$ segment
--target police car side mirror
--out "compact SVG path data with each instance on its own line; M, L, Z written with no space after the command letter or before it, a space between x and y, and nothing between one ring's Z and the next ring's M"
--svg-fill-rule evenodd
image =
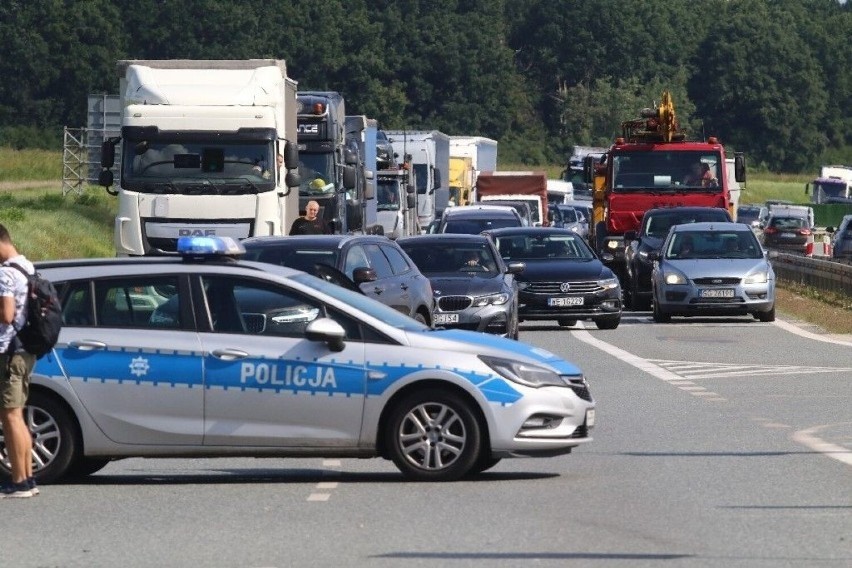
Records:
M308 324L305 330L305 336L309 341L326 342L332 351L338 352L344 349L345 330L341 325L332 319L328 318L318 318Z

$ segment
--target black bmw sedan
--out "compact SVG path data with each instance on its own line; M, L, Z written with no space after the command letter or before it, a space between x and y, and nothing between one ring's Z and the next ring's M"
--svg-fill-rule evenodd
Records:
M450 234L436 234L401 238L396 241L430 281L435 298L435 310L433 319L435 326L458 328L490 333L516 339L518 335L518 297L516 277L525 267L519 263L504 264L490 240L482 235Z
M554 228L522 227L489 230L483 233L494 241L504 262L525 262L525 269L517 276L519 293L519 320L557 320L560 326L574 326L578 320L593 320L599 329L615 329L619 325L622 312L621 290L618 279L610 269L606 267L581 237L571 230Z

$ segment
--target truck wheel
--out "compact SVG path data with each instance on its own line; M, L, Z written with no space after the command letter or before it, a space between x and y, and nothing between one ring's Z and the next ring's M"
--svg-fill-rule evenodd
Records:
M406 478L422 481L454 481L467 474L479 460L482 452L482 431L477 418L467 402L457 394L439 389L427 389L414 392L400 400L392 410L387 426L385 442L391 458Z
M638 287L638 282L632 279L631 283L632 311L646 311L650 309L650 302L651 301L639 294Z

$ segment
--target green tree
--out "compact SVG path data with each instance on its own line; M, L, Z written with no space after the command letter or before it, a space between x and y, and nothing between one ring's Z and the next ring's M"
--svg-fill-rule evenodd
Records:
M703 43L697 55L703 71L693 77L690 85L699 113L708 118L707 123L721 138L746 151L773 170L798 171L810 165L826 146L826 138L819 125L825 120L826 93L818 62L810 48L796 32L796 23L790 14L761 0L746 0L724 6L720 26Z

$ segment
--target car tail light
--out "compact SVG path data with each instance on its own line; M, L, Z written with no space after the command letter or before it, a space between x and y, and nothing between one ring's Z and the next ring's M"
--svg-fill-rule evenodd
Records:
M799 234L803 236L807 236L811 234L811 230L806 228L804 228L799 230Z
M767 227L764 229L764 233L767 234L773 234L779 231L776 228L772 227Z

